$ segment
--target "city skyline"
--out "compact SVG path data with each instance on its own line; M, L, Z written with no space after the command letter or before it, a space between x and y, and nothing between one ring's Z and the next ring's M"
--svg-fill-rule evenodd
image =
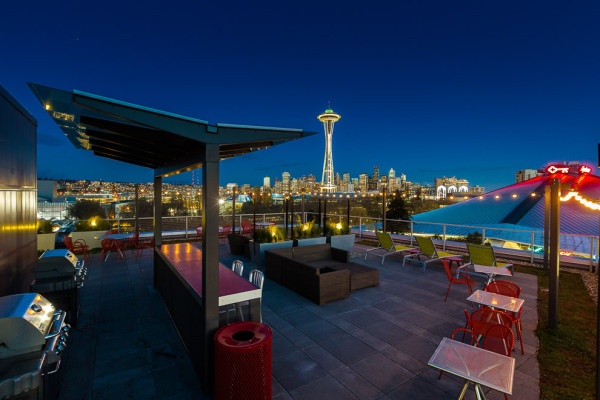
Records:
M11 2L5 6L0 31L5 39L0 84L38 120L38 176L43 177L66 177L143 182L153 180L152 170L121 164L73 147L36 100L27 86L27 81L68 90L75 89L215 123L283 127L322 132L322 123L315 118L328 104L341 115L332 144L336 171L354 176L370 171L375 163L384 171L393 168L417 183L431 182L439 176L457 176L491 190L513 183L515 170L540 167L550 162L579 161L593 166L596 173L600 99L599 58L600 28L593 17L600 12L600 4L591 0L571 4L555 1L520 4L494 4L469 1L458 4L444 2L385 4L385 13L372 5L341 6L335 2L291 4L278 2L254 4L172 4L168 7L151 0L141 7L125 2L88 5L68 0L60 7L50 3L39 4L32 15L26 3ZM222 162L220 184L235 180L260 186L260 179L287 171L294 175L321 175L324 141L322 133ZM189 173L167 180L187 184L192 178Z

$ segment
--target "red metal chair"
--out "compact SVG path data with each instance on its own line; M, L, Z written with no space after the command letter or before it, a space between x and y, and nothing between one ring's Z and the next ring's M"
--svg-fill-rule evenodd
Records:
M122 247L127 248L129 248L132 254L133 254L134 251L137 251L137 249L139 238L139 231L136 231L131 237L124 240L122 244Z
M121 258L125 258L120 248L120 244L118 240L109 238L101 239L101 247L102 249L100 255L100 263L105 262L108 257L111 251L115 252L117 256L117 262Z
M231 232L231 225L226 225L222 227L219 232L219 237L220 241L222 239L224 240L228 238L228 236Z
M470 328L475 334L478 340L485 335L486 331L493 325L503 325L512 330L512 318L506 313L499 310L488 308L478 308L469 315L467 323Z
M512 297L519 297L520 292L520 288L518 286L507 281L492 281L486 285L484 289L485 291L499 294ZM517 286L517 288L514 287Z
M245 235L249 236L252 235L253 231L254 231L253 226L249 221L245 220L243 220L241 224L242 230L242 234Z
M141 237L138 239L137 250L137 256L141 255L144 249L148 248L153 249L155 245L154 235L150 237Z
M482 348L491 351L511 357L514 346L514 335L512 329L504 325L497 324L491 326L486 330ZM508 396L504 393L505 400L508 400Z
M472 286L477 284L477 282L471 279L466 269L458 269L454 272L451 271L451 267L447 261L442 259L442 263L446 272L449 283L445 298L446 302L450 291L452 284L458 284L467 285L471 295L473 293Z
M497 280L490 283L485 287L485 291L496 293L512 297L519 297L521 289L518 285L509 281ZM524 354L524 347L522 337L521 315L523 309L522 306L518 313L512 312L505 312L511 319L513 323L517 333L517 337L520 343L522 354Z
M83 255L84 260L87 264L88 261L89 247L84 239L78 239L73 242L71 236L63 236L63 243L67 249L76 255Z
M520 297L521 291L521 287L517 284L513 282L505 280L495 280L486 285L484 289L485 291L492 292L507 295L513 297Z

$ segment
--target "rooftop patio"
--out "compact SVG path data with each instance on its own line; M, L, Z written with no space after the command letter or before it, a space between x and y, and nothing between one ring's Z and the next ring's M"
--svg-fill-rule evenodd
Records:
M366 247L356 244L352 261L380 268L380 286L353 291L349 298L320 306L267 279L263 291L263 321L273 329L273 399L419 399L424 398L447 399L456 398L462 386L462 381L447 374L440 380L438 371L426 365L443 336L448 336L454 328L464 326L464 308L472 309L465 300L468 294L466 287L453 285L447 303L444 298L448 283L440 262L431 263L424 274L417 265L409 264L403 268L401 256L388 256L383 267L379 257L371 257L364 261ZM153 287L153 268L152 251L146 249L139 259L127 250L125 262L112 257L100 266L97 255L91 258L86 284L80 291L79 321L63 359L61 380L70 382L61 386L61 399L161 399L212 398L203 394L198 380L159 296ZM516 344L513 354L516 364L512 399L539 399L539 372L536 354L538 342L534 332L537 322L537 283L535 277L517 273L513 280L523 288L521 298L525 299L523 315L523 334L526 355L522 355ZM246 262L245 277L253 266L243 257L230 255L228 245L220 245L219 260L229 266L236 257ZM488 399L502 399L501 392L488 392ZM465 398L476 398L471 388Z

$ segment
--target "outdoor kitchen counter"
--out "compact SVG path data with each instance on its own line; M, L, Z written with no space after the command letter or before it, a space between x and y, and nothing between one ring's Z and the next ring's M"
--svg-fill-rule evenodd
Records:
M203 340L205 333L202 293L202 251L191 243L164 244L156 249L154 277L154 284L156 289L160 294L198 375L201 379L211 372L206 370L205 360L207 347ZM260 306L261 290L245 279L223 265L219 263L219 306L245 301L249 301L250 320L260 322L261 315Z

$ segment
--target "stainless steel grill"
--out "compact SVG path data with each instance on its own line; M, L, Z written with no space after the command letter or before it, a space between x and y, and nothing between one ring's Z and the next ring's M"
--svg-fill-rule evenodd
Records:
M79 260L73 253L66 249L57 249L44 252L37 261L33 271L37 281L67 281L72 280L75 285L79 287L83 286L84 280L87 273L87 269L83 260Z
M0 399L10 398L29 399L49 399L54 397L56 390L52 388L57 386L57 380L51 377L60 367L61 355L67 344L69 325L65 324L66 312L55 308L45 297L37 293L26 293L0 297Z
M78 288L82 287L87 273L87 269L83 260L79 260L73 253L66 249L58 249L45 251L37 261L33 269L35 279L30 286L30 291L42 294L57 307L67 312L67 322L73 326L77 325L79 307L78 294Z

